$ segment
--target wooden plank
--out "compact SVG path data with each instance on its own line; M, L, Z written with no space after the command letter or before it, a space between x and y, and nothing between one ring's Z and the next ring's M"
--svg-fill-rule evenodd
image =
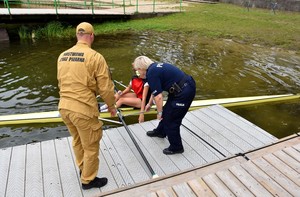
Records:
M25 188L25 182L24 184L25 176L25 172L26 152L26 145L21 145L23 146L19 146L13 147L9 171L7 187L6 193L6 197L12 197L25 196L25 192L24 194Z
M188 185L186 182L184 182L180 184L177 184L172 187L175 192L177 196L192 197L196 197L195 193L193 191Z
M218 123L219 124L226 128L227 134L230 130L233 134L232 138L240 139L236 142L239 144L244 146L240 147L245 151L246 151L255 147L259 147L264 145L266 145L259 140L261 139L258 139L252 135L251 136L252 130L245 130L245 123L241 121L236 122L237 117L228 115L229 114L228 110L223 110L221 106L213 106L209 108L204 112L211 117L214 117ZM231 139L230 135L226 135L227 138Z
M202 178L204 181L211 189L217 196L227 197L228 196L234 196L234 195L222 181L214 174L210 174L203 177Z
M264 187L273 195L276 196L292 196L276 182L262 171L254 164L250 161L249 161L242 164L240 165L250 174Z
M5 196L6 191L7 187L8 176L10 167L11 158L12 152L12 148L2 148L4 149L0 149L0 196Z
M193 191L197 196L206 197L214 197L216 196L203 180L200 178L196 179L194 179L187 182Z
M254 196L235 176L228 170L224 170L216 172L216 174L220 180L222 180L225 185L231 190L231 192L237 196L242 196L246 197L246 196L250 197Z
M174 191L171 187L167 187L169 188L161 189L157 191L156 192L158 196L159 197L177 197L176 193Z
M259 149L256 150L251 152L246 153L246 155L250 160L261 157L267 154L277 152L275 151L279 151L285 148L290 146L294 146L296 144L300 143L300 138L293 136L292 137L288 137L284 140L279 140L274 143L269 145L266 147Z
M238 115L227 109L221 106L217 105L215 105L214 108L216 111L217 112L226 111L227 115L228 118L232 118L236 119L234 123L244 125L243 128L244 129L250 134L258 140L262 142L264 144L269 144L278 139L254 124Z
M289 166L297 172L300 173L300 163L289 155L282 151L279 151L272 153L287 165Z
M292 147L288 147L284 149L283 150L283 151L290 155L292 157L299 162L300 162L300 152L299 152L293 148Z
M300 152L300 143L294 146L292 147L299 152ZM300 136L300 133L299 134Z
M255 164L262 170L270 177L275 181L282 187L287 191L294 196L296 196L300 194L300 187L298 186L292 181L285 176L279 171L274 167L267 162L267 161L262 158L259 158L252 161Z
M25 189L25 196L42 196L44 195L42 171L41 144L39 143L35 143L33 144L29 144L25 147L27 147L26 158L26 164Z
M147 194L140 196L143 197L157 197L156 193L154 192L150 192L152 193L147 193Z
M261 185L245 170L239 165L235 165L231 167L230 166L229 171L237 177L237 179L243 183L255 196L260 196L269 197L273 196Z
M41 142L42 161L43 171L44 192L45 196L50 197L62 197L63 195L58 165L54 140L48 140L50 141L45 141Z
M78 169L76 169L74 162L69 144L67 138L61 138L55 140L55 144L57 155L58 164L61 181L64 196L83 196L81 188L81 183L79 182L77 173Z
M268 154L262 157L267 161L273 166L287 177L293 181L293 182L299 186L300 186L300 173L297 172L282 161L278 158L272 154Z

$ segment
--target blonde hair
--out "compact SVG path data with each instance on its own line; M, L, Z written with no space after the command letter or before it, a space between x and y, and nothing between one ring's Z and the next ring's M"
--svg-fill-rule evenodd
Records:
M139 69L143 69L147 70L149 66L153 63L155 62L153 61L149 58L146 56L140 56L136 58L133 63L133 66L135 70Z

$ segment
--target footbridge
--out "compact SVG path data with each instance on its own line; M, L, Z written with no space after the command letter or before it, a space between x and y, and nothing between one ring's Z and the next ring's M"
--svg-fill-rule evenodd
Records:
M0 7L0 23L20 23L29 21L32 22L46 22L55 20L66 21L72 21L76 22L84 20L99 22L110 20L120 20L136 18L143 18L150 17L178 12L182 12L184 4L180 1L172 0L165 1L151 0L4 0L2 5Z

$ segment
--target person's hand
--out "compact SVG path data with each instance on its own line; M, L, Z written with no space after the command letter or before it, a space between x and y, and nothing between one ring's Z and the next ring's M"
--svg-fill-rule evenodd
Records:
M144 114L142 112L139 116L139 120L138 118L139 123L145 122L144 121Z
M117 113L117 112L116 108L108 108L108 110L111 114L111 117L115 117Z
M162 111L161 113L157 113L157 118L158 120L162 120Z
M145 111L147 112L150 111L151 105L149 104L148 103L145 107Z

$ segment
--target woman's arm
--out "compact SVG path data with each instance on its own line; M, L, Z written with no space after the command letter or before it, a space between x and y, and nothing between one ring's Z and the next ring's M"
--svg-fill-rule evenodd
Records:
M160 119L158 120L162 119L163 105L163 97L162 93L159 94L154 97L154 99L157 109L157 119Z
M124 95L129 92L131 91L131 85L130 84L122 91L118 91L116 95L115 93L115 100L118 101L122 95Z
M139 118L138 121L139 119L139 123L144 122L144 114L146 106L146 101L149 89L149 86L144 86L142 97L142 99Z

